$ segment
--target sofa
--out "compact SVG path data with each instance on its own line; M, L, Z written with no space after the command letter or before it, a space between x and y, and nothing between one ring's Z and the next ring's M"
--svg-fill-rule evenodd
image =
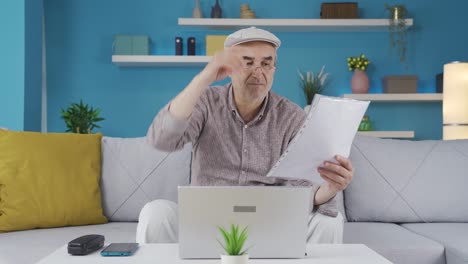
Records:
M351 151L350 158L354 164L355 175L351 184L343 193L338 194L339 209L345 217L344 243L363 243L394 263L406 263L451 264L468 263L468 193L465 189L468 185L468 140L446 141L415 141L383 139L361 136L356 136ZM177 202L177 186L190 184L191 146L187 145L180 152L166 153L154 149L147 144L145 138L119 138L103 137L101 146L102 150L102 172L100 185L101 189L103 211L109 222L105 224L41 229L0 233L0 264L24 264L35 263L72 239L82 235L95 233L104 235L107 242L130 242L135 240L135 234L139 212L145 203L155 199L167 199Z

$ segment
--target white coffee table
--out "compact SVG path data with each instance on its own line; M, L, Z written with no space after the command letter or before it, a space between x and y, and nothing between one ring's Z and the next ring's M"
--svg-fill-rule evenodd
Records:
M60 248L45 258L38 262L38 264L61 264L65 263L70 264L108 264L122 263L131 264L216 264L220 264L220 259L200 260L183 260L179 259L178 250L178 244L146 244L140 246L133 256L127 257L102 257L99 251L86 256L72 256L68 254L66 246ZM250 259L249 264L332 264L346 264L350 263L357 264L388 264L392 263L363 244L320 244L312 246L307 258L301 259Z

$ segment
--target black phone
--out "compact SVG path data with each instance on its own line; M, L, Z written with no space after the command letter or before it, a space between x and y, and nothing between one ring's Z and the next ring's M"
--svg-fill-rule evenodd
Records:
M101 255L104 256L131 256L138 248L139 244L137 243L111 243L105 248L101 251Z

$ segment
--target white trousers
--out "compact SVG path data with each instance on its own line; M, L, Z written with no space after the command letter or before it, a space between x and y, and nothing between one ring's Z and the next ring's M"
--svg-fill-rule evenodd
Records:
M140 212L136 235L136 242L144 244L147 243L178 243L178 207L176 203L166 200L155 200L146 204ZM343 224L344 226L343 216L339 213L337 217L330 217L318 213L309 215L308 224L307 245L322 243L342 243L343 237Z

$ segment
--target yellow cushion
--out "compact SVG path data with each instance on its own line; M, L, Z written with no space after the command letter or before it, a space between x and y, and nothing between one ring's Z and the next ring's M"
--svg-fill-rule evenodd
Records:
M76 134L19 132L0 130L0 232L29 229L106 223L107 219L103 214L101 203L101 194L99 186L101 171L101 134L82 135Z

